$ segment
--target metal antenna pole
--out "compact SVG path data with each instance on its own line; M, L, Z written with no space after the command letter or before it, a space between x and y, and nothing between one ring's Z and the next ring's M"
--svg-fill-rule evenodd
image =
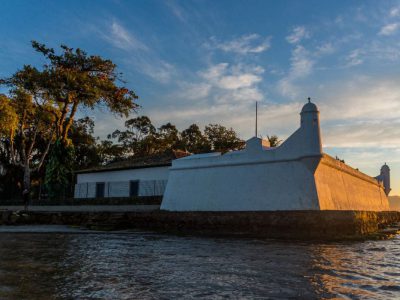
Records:
M256 100L256 113L255 128L255 134L256 138L258 135L258 131L257 133L258 129L258 103Z

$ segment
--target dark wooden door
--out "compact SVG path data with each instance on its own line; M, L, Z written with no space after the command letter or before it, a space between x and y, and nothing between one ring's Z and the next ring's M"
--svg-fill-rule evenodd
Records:
M130 184L130 195L131 197L138 196L139 192L139 181L131 181Z
M96 183L96 198L104 198L105 183Z

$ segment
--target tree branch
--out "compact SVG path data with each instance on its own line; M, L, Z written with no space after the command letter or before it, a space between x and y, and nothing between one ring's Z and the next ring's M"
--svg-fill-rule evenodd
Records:
M65 141L67 140L68 133L71 126L73 122L75 113L76 113L78 106L78 101L75 101L73 104L69 118L63 130L62 140Z
M51 144L54 136L54 127L51 132L50 137L45 150L43 153L39 163L37 166L33 171L38 171L41 167L42 166L47 155L50 149Z

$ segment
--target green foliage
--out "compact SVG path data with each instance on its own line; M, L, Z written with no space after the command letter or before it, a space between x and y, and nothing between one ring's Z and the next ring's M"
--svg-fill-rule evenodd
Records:
M157 135L155 127L152 124L150 119L146 116L142 116L130 119L125 122L126 131L117 130L108 136L110 138L117 139L123 149L124 156L145 156L153 154L156 152L156 145ZM117 148L113 147L113 149L109 148L113 152L117 152ZM107 144L103 144L103 146L107 146Z
M181 132L173 124L169 123L163 125L156 129L147 116L141 116L136 118L130 119L125 122L126 131L117 130L108 136L109 138L116 139L120 144L102 142L101 146L102 150L110 153L117 150L119 157L115 157L117 160L120 156L124 158L131 157L142 157L157 154L161 154L169 152L172 150L180 150L187 151L191 153L204 153L212 151L219 151L224 153L233 150L243 149L244 142L238 138L236 133L232 128L228 129L221 125L217 124L211 124L205 127L204 135L196 124L192 124L186 129Z
M111 140L104 140L99 143L98 143L96 148L96 152L100 159L100 164L98 165L106 164L113 161L120 159L120 158L125 156L126 149L122 146L123 145L113 143Z
M11 99L10 99L4 95L0 95L0 136L5 136L9 138L13 138L14 136L15 131L18 124L18 116L15 110L15 108L12 104Z
M205 127L205 135L210 143L213 151L221 152L223 153L227 152L231 150L239 150L243 148L245 144L244 141L238 138L236 132L231 128L227 129L227 128L221 125L217 124L210 124Z
M83 169L99 165L102 161L97 145L97 139L93 135L95 125L93 120L89 117L85 117L74 121L72 125L68 136L74 147L74 153L73 168L76 170Z
M55 119L55 131L57 138L64 142L68 142L68 135L76 113L79 107L94 108L100 105L104 106L111 112L126 117L139 106L134 102L138 97L134 92L123 86L117 85L117 81L121 82L115 66L111 61L95 55L89 55L81 49L75 49L62 45L60 54L56 54L55 50L33 40L32 46L36 51L42 54L47 61L41 71L27 64L10 78L3 79L0 83L10 86L12 90L21 89L35 98L35 103L47 104L46 112L53 115Z
M271 148L272 147L276 147L280 145L282 141L281 139L280 141L277 135L268 136L267 134L267 138L270 143Z
M183 130L181 134L182 142L182 148L183 148L191 153L197 154L198 153L203 153L210 152L211 150L211 146L209 140L203 134L197 124L191 124L187 129Z
M158 128L157 136L157 140L158 152L165 152L170 149L177 149L181 148L180 141L179 132L176 127L176 126L168 122L168 123L163 125Z
M64 197L66 190L71 179L73 170L74 152L74 148L71 146L63 144L60 140L57 140L55 144L54 144L50 153L48 162L46 166L45 181L45 185L50 199L56 199L54 198Z

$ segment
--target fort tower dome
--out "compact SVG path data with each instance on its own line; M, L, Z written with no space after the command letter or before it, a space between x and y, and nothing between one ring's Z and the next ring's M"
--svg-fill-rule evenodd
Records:
M322 147L320 127L319 118L319 111L316 105L312 103L310 98L308 98L308 102L303 107L300 114L301 116L301 129L303 132L303 138L305 143L309 149L311 153L322 153Z

